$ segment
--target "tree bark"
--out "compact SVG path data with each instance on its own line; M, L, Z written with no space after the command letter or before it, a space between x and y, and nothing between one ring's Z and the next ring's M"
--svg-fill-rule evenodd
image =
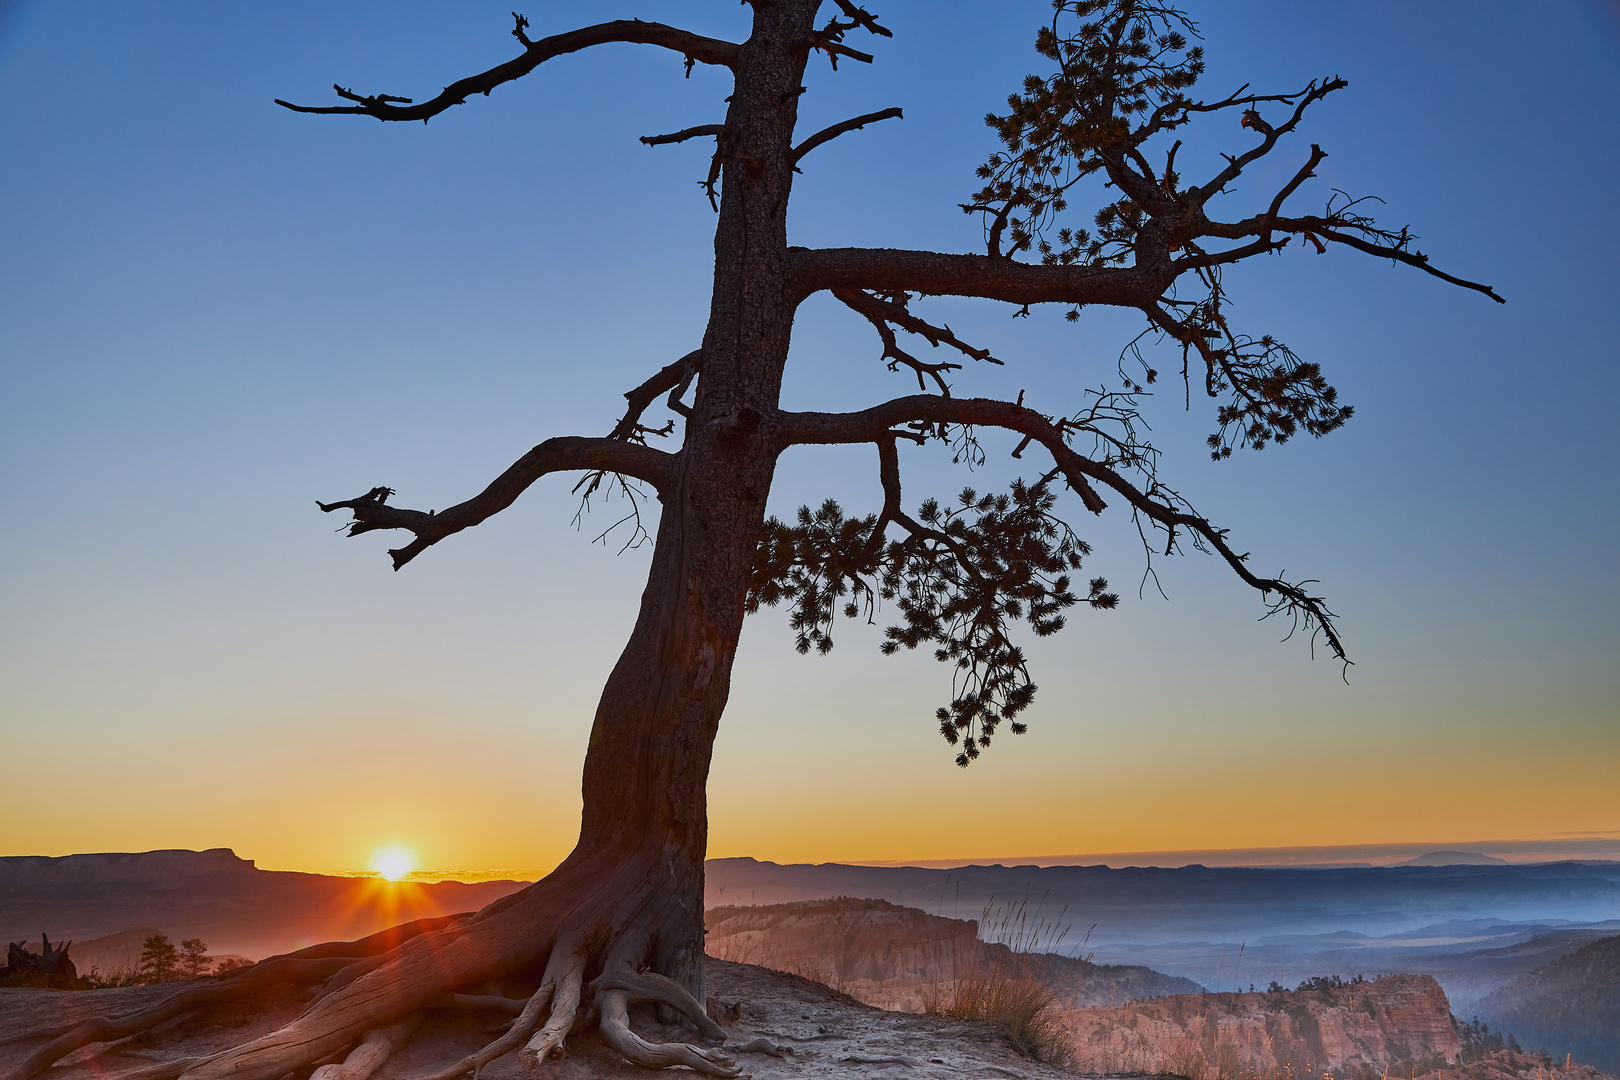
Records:
M654 968L674 978L702 1002L702 885L707 836L706 787L713 742L728 695L746 596L777 456L761 438L760 419L777 409L796 303L787 260L786 214L792 179L792 134L816 6L815 0L780 0L756 5L753 34L740 50L736 83L719 146L724 163L710 316L703 342L702 374L681 452L678 478L665 495L650 573L634 631L602 692L584 765L582 837L569 863L611 852L626 860L654 854L671 878L664 886L676 901L654 943Z

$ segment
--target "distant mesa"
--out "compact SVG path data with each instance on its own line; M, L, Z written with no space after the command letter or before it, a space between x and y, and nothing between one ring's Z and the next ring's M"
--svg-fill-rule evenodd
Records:
M355 878L257 869L253 862L222 848L203 851L165 850L140 853L102 853L61 856L0 856L0 937L7 941L34 940L43 932L54 941L80 941L73 955L83 966L93 962L103 972L123 968L137 959L145 928L160 927L175 941L196 937L209 942L218 954L258 958L324 941L357 939L401 922L472 911L527 884L519 881L414 883L388 888L377 878Z
M1508 865L1508 860L1487 855L1482 853L1461 851L1437 851L1426 853L1393 865L1400 866L1441 866L1464 865Z

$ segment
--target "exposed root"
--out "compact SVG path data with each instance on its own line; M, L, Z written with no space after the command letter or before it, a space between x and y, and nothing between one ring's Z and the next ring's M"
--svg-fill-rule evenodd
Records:
M704 1037L724 1041L726 1033L685 989L670 979L657 973L628 970L626 966L617 970L611 969L592 982L592 987L599 994L611 990L622 990L628 993L630 1001L653 1001L673 1008L693 1022Z
M334 956L318 959L296 959L290 956L242 969L228 978L200 981L151 1007L117 1017L94 1017L40 1033L52 1040L20 1059L15 1059L9 1069L0 1075L0 1080L28 1080L44 1071L61 1058L87 1045L125 1038L196 1008L228 1002L249 995L275 984L309 984L328 979L350 966L353 958Z
M739 1053L756 1053L781 1058L792 1054L792 1047L776 1043L765 1037L758 1037L733 1048Z
M365 1080L384 1064L393 1053L407 1041L421 1021L422 1014L417 1012L388 1027L373 1031L340 1063L321 1066L311 1075L310 1080Z
M516 999L497 994L475 995L454 993L434 1003L435 1007L467 1009L468 1010L502 1012L515 1016L523 1012L529 999Z
M548 975L541 985L527 1001L503 1035L479 1050L445 1069L422 1080L451 1080L469 1073L476 1077L483 1065L515 1049L528 1035L538 1020L540 1013L552 999L555 985Z
M174 1080L188 1069L204 1063L209 1060L210 1056L200 1056L162 1062L130 1071L117 1074L117 1080Z
M556 988L550 1016L544 1026L529 1041L518 1056L525 1070L533 1070L550 1057L562 1055L564 1040L572 1026L578 1011L583 981L584 955L573 943L558 942L548 963L543 985L548 983Z
M358 940L327 943L270 958L219 977L197 980L158 1004L120 1016L96 1017L32 1033L52 1040L22 1058L13 1060L0 1076L0 1080L29 1080L68 1054L87 1045L125 1038L194 1009L226 1003L251 995L276 984L308 985L328 981L328 992L383 962L383 956L407 941L470 918L464 914L419 920L397 926ZM129 1074L142 1080L165 1080L206 1063L211 1057L158 1064Z
M653 1068L683 1065L705 1074L728 1078L738 1076L742 1069L733 1060L718 1049L709 1049L682 1043L648 1043L630 1030L628 1023L629 992L622 990L610 990L600 996L600 1029L607 1043L631 1063Z

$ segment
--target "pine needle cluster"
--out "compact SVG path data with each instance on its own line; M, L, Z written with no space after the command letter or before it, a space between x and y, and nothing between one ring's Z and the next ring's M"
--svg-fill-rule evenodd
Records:
M1204 71L1203 48L1188 41L1196 26L1177 9L1129 0L1055 0L1053 22L1037 33L1036 52L1060 66L1049 76L1027 75L1022 92L1008 97L1009 112L984 118L1005 145L976 170L985 184L963 210L988 214L992 233L1007 232L1009 256L1033 248L1047 264L1102 266L1126 261L1144 218L1142 208L1126 196L1103 207L1094 214L1095 230L1066 226L1047 238L1056 216L1068 208L1068 192L1084 178L1106 167L1105 154L1131 154L1148 136L1180 126L1189 120L1187 92ZM1065 16L1080 20L1072 30L1064 30Z
M892 601L902 621L887 628L880 650L887 655L932 644L936 659L953 667L952 700L935 712L943 738L959 749L955 762L964 768L982 753L1004 719L1016 735L1027 729L1016 717L1030 705L1038 688L1029 675L1025 654L1009 635L1013 623L1025 622L1038 638L1052 635L1065 626L1063 610L1082 601L1098 610L1118 605L1104 578L1093 578L1081 595L1070 578L1091 548L1052 512L1057 498L1045 481L1030 484L1018 479L1005 493L983 494L965 488L950 508L931 498L922 503L915 519L899 515L906 537L887 541L878 515L851 518L830 498L816 511L801 506L793 526L772 517L765 524L750 585L748 611L788 603L798 651L826 653L833 648L832 627L836 615L873 620L879 603Z

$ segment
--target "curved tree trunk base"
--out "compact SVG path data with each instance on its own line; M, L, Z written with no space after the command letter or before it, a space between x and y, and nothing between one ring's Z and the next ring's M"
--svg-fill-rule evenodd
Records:
M361 943L330 944L272 960L181 992L164 1004L121 1017L96 1019L48 1033L55 1040L0 1075L0 1080L31 1080L67 1053L94 1042L120 1039L189 1012L238 997L275 982L326 980L319 996L290 1023L221 1053L108 1074L144 1080L271 1080L312 1068L321 1080L364 1080L406 1041L426 1007L519 1012L501 1036L455 1064L420 1080L456 1080L521 1047L521 1063L530 1070L562 1052L564 1041L593 1003L606 1042L630 1062L656 1068L679 1064L722 1078L737 1076L738 1066L712 1046L649 1043L629 1030L626 1007L633 1002L655 1002L684 1016L706 1040L724 1042L725 1034L678 978L700 979L688 952L694 906L700 908L701 885L678 874L690 861L658 848L572 858L546 878L471 915L395 929L397 945L365 957L382 934ZM526 1002L476 992L491 981L534 979L540 983ZM676 967L667 975L647 969L654 966Z

